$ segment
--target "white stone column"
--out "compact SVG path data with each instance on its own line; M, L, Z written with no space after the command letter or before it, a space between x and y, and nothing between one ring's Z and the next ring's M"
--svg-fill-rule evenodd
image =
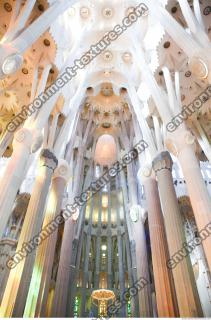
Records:
M136 265L135 265L137 272L137 279L142 277L148 281L148 284L138 292L139 306L139 312L141 317L149 317L152 315L152 311L151 290L148 263L148 258L144 226L144 222L142 218L142 213L141 208L138 204L137 184L137 180L134 174L134 168L133 163L127 164L127 179L129 198L130 203L128 204L130 217L130 221L128 221L128 228L132 227L131 228L131 235L135 244L135 259ZM122 141L126 151L128 152L130 148L130 143L128 138L126 129L122 120ZM120 155L120 147L117 144L118 151ZM135 98L131 94L131 99ZM150 139L150 133L147 138ZM144 119L141 117L142 121ZM145 124L145 125L147 129L147 125ZM137 102L135 105L137 106Z
M57 160L53 154L48 150L43 150L40 157L40 166L36 180L27 210L19 240L16 252L23 252L23 256L19 253L21 257L11 270L7 283L2 302L2 307L0 311L0 315L4 317L11 317L12 315L21 317L23 309L25 305L25 301L31 275L36 247L40 243L40 239L37 235L42 225L43 213L50 184L52 175L54 170L57 165ZM31 247L31 244L27 244L35 237L39 241L32 241L32 248L30 255L26 248L27 246Z
M177 156L182 169L187 186L188 191L196 222L199 232L207 227L210 233L211 227L211 200L206 186L201 172L198 159L196 158L194 145L195 137L187 130L181 128L173 133L169 134L169 138L166 140L166 144L170 152ZM208 237L203 236L202 244L204 249L206 258L211 271L211 236L206 236Z
M75 219L70 218L65 221L64 231L63 236L59 264L57 277L54 297L52 311L51 313L52 317L66 317L67 300L69 280L70 274L71 252L72 244L75 228L76 223ZM81 195L77 193L80 191L79 185L80 185L82 166L83 166L83 158L84 150L82 146L79 150L79 154L77 160L77 164L76 168L74 185L72 193L69 201L70 205L74 203L74 197Z
M162 208L164 217L165 227L170 257L174 256L178 251L182 249L185 241L185 235L178 203L173 183L173 180L171 172L173 163L169 153L167 152L163 152L155 158L153 162L153 168L157 177ZM196 317L202 315L199 303L199 299L193 274L193 270L191 270L190 261L188 255L187 255L177 263L175 267L171 268L168 261L166 261L168 267L172 270L174 281L178 304L179 312L181 317Z
M29 157L31 152L31 148L33 144L33 140L36 132L26 128L21 128L15 135L13 143L13 153L11 158L8 164L3 177L0 182L0 218L1 222L0 227L0 238L2 237L3 233L12 210L13 205L18 191L24 178L28 164Z
M175 293L172 286L172 280L170 275L170 271L167 266L166 262L169 258L167 240L165 231L163 215L161 207L157 183L155 177L151 176L151 171L148 167L144 167L138 171L138 177L140 181L144 186L145 193L146 197L146 203L148 214L148 218L150 237L151 248L152 256L153 270L155 285L156 300L158 313L158 317L173 317L178 316L175 301Z
M38 248L37 252L32 276L29 290L24 313L24 317L35 317L46 316L45 312L50 284L52 270L56 244L58 229L56 229ZM68 163L64 160L60 160L59 164L54 173L53 179L45 212L44 217L44 221L42 226L42 230L48 230L47 225L60 215L63 195L65 188L70 176L70 172ZM40 269L38 274L37 269Z

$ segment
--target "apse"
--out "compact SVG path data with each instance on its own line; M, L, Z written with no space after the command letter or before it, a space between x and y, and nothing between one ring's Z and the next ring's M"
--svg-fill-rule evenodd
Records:
M117 150L115 141L113 137L114 136L112 136L108 134L105 134L99 137L96 145L95 156L95 162L100 165L105 166L111 166L117 159Z

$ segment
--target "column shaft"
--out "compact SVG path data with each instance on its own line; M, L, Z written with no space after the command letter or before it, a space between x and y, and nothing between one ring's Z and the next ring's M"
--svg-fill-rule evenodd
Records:
M33 271L30 287L28 295L25 309L24 316L29 317L39 317L41 310L42 306L46 306L47 300L47 294L49 290L50 280L53 265L53 261L55 250L58 229L56 229L39 247L37 251L34 270ZM44 217L45 216L42 228L43 229L56 218L60 214L62 201L62 197L66 183L65 178L57 176L53 179L46 209ZM39 273L37 272L37 268L39 269ZM42 300L45 296L45 301ZM63 165L61 169L65 168ZM67 175L67 169L66 172Z
M191 203L199 232L207 227L207 234L210 234L211 228L211 200L206 186L201 172L197 158L196 158L194 150L192 146L188 146L179 153L178 158L181 165L187 186L188 191L190 198ZM209 268L211 271L211 239L210 235L203 239L202 243L205 253Z
M178 251L182 249L185 238L181 216L171 174L172 164L171 158L168 152L162 152L153 162L153 167L156 173L158 181L159 190L164 217L166 234L167 236L168 245L170 256L172 256ZM193 272L190 268L190 264L189 257L186 256L178 263L176 267L172 269L179 310L181 317L197 317L201 314L196 286L193 280Z
M30 282L35 257L36 247L40 242L40 238L36 237L38 240L35 245L35 241L32 241L32 248L30 255L26 247L30 247L29 243L40 231L43 219L43 213L50 184L53 171L57 165L57 160L53 154L48 150L43 150L40 157L40 166L39 171L33 190L28 207L18 244L16 252L23 252L23 257L19 263L11 270L2 302L3 307L1 311L4 316L22 316L26 298Z
M174 308L174 301L169 274L170 270L168 270L166 262L168 259L168 250L163 218L158 191L157 184L156 180L152 178L148 178L144 180L144 185L146 198L148 213L148 220L149 224L150 238L152 257L154 278L155 282L156 298L158 313L158 317L175 317L176 315Z

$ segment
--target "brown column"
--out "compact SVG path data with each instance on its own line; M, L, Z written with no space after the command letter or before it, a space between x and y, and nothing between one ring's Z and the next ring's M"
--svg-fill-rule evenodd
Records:
M172 291L172 284L170 278L170 271L167 267L166 261L169 260L167 243L162 212L160 202L157 184L156 180L150 177L143 180L145 191L148 214L148 219L150 235L151 250L152 254L153 270L155 284L157 308L159 317L173 317L177 316L175 311L174 304L174 294Z
M175 191L171 172L173 163L171 158L169 152L163 152L158 156L157 156L153 162L153 168L156 173L158 181L159 190L164 217L165 227L167 237L169 252L171 257L178 251L182 249L185 241L185 236L181 216ZM180 317L197 317L202 315L199 303L198 295L194 279L193 272L190 266L189 256L185 256L172 270L180 315Z

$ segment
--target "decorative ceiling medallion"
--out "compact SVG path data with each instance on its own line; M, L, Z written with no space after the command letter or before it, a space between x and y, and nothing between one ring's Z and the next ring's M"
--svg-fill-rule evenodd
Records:
M22 56L18 54L13 54L9 56L4 60L2 67L2 70L5 75L9 75L14 73L19 69L22 64L23 60Z
M206 16L210 14L211 12L211 6L207 6L207 8L206 6L203 12L204 15Z
M19 103L17 95L15 91L10 90L4 90L6 91L2 91L0 95L0 110L6 112L11 112L17 113L19 110Z
M131 62L132 60L132 54L129 52L124 52L122 56L122 60L127 63Z
M108 62L112 61L113 57L113 55L111 51L108 50L104 52L103 55L103 59L107 62Z
M209 71L208 68L207 64L200 58L196 57L194 57L189 61L189 65L192 72L195 76L201 79L206 79L208 76Z
M108 7L104 8L103 7L102 14L104 18L109 19L113 17L114 12L112 8Z
M130 7L126 9L126 11L125 15L127 16L132 13L134 13L135 8L134 7Z
M82 18L87 19L89 17L90 13L90 11L88 7L81 7L80 11L80 15Z
M5 4L4 2L4 8L7 12L11 12L12 11L12 7L10 3L6 2Z

